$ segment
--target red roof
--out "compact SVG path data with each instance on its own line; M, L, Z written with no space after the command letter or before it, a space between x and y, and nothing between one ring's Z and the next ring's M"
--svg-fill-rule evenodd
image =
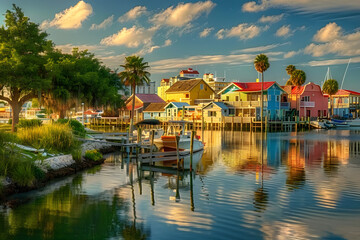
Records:
M182 74L198 74L200 73L196 70L191 69L193 68L188 68L187 70L183 70L179 73Z
M256 92L261 91L261 82L251 82L245 83L233 82L236 86L240 88L241 89L236 91L245 92ZM263 90L267 90L269 88L274 84L277 82L273 81L271 82L264 82L263 85Z
M339 91L335 94L333 95L351 95L349 94L356 95L360 95L360 93L355 91L347 90L343 89L339 89L341 90L337 90Z
M305 88L305 86L294 86L291 91L291 94L300 94L300 96L303 92Z
M163 79L160 81L168 83L169 81L169 79Z
M136 94L136 96L141 102L146 103L159 103L166 102L163 99L156 94Z

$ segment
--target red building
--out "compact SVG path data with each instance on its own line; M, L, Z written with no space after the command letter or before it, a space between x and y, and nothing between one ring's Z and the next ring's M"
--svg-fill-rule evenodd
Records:
M328 111L328 96L323 94L320 86L311 82L301 87L295 86L285 86L284 89L288 94L288 100L290 103L290 109L296 109L300 112L299 117L310 117L314 118L321 117L327 117Z

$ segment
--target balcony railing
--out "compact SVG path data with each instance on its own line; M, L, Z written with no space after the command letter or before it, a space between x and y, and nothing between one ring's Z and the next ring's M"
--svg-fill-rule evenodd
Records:
M315 102L313 102L301 101L300 103L300 107L315 107Z
M228 101L230 102L225 102L232 106L236 108L253 108L260 107L261 103L260 101ZM268 102L264 101L264 107L267 107L267 103Z
M290 109L290 103L288 102L281 102L280 105L281 109Z

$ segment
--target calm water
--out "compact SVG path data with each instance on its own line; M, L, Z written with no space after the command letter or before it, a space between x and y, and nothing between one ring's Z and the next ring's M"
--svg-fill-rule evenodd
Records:
M360 131L336 130L333 131L315 131L304 133L268 133L261 145L261 137L259 133L240 132L205 132L206 149L199 157L195 173L177 171L172 169L140 170L134 165L121 161L120 155L109 156L106 163L77 175L58 180L43 189L15 196L17 198L29 198L28 202L14 209L0 209L0 239L208 239L360 239ZM261 155L261 146L265 149Z

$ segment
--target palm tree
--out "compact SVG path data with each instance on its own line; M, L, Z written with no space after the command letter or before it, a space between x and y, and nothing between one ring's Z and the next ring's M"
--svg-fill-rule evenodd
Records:
M302 70L298 70L298 69L293 71L290 79L292 83L292 85L299 87L305 83L306 79L306 75L304 71ZM300 99L299 100L299 118L300 116ZM299 97L300 98L300 94Z
M132 132L134 123L135 100L135 92L136 86L142 85L145 83L149 83L150 81L149 76L150 78L150 73L147 71L149 68L148 62L144 62L144 58L135 55L131 56L125 57L125 61L124 65L119 65L125 69L121 73L120 71L119 76L126 86L131 86L131 91L133 99L132 106L131 116L131 120L129 130L130 134Z
M297 68L293 65L289 65L286 67L286 71L287 73L290 77L288 81L287 80L286 85L293 85L291 79L292 74L296 69Z
M327 93L329 95L330 99L330 107L331 115L333 115L332 99L332 95L336 94L339 88L338 86L338 82L334 79L329 79L325 81L322 87L323 92Z
M264 73L270 66L268 59L268 57L264 54L261 54L257 55L254 61L254 66L257 72L261 73L261 129L263 129L263 89L264 77Z

